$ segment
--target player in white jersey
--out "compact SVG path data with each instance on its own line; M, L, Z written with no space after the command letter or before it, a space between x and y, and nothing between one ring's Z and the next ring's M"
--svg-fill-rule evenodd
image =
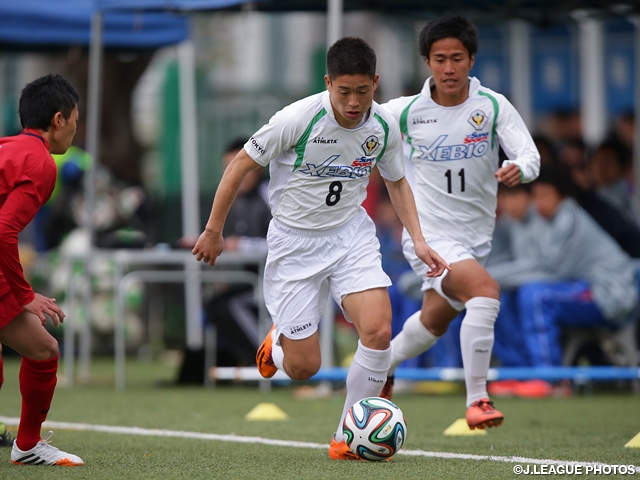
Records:
M429 277L441 275L448 266L425 242L420 227L412 192L404 174L401 134L396 120L372 100L378 80L375 52L362 39L346 37L335 43L327 54L327 91L298 101L279 112L247 142L225 171L215 197L209 220L193 251L198 259L213 264L223 248L222 227L241 180L250 170L270 164L269 201L273 216L267 238L269 251L265 268L264 289L265 300L274 324L258 351L256 359L259 371L266 378L271 378L279 368L295 380L307 380L318 372L321 362L317 327L330 293L356 327L360 341L347 377L347 394L343 413L329 451L332 459L361 459L350 451L343 438L342 422L349 407L366 396L378 396L385 382L390 363L391 309L387 288L391 281L381 268L381 257L373 223L362 207L369 175L374 165L379 168L397 212L413 241L415 255L426 263Z
M391 369L382 396L390 399L393 382L393 371L403 361L427 350L445 333L450 322L466 307L466 312L461 328L460 337L467 392L467 423L471 429L499 426L505 417L494 408L487 394L486 381L494 338L494 324L500 308L498 284L483 267L490 250L495 221L496 199L498 181L510 186L534 180L539 172L539 154L521 117L505 97L482 86L476 78L469 76L477 49L477 33L474 25L462 16L446 16L431 22L422 29L419 38L420 51L433 76L427 79L420 94L393 100L384 105L399 122L415 178L411 179L423 233L426 239L453 267L440 278L429 278L411 251L411 238L403 237L403 251L415 271L424 278L422 309L407 319L401 332L392 341ZM509 159L499 166L500 145Z

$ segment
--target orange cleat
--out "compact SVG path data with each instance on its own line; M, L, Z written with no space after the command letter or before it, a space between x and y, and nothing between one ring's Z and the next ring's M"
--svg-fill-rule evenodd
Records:
M333 437L329 449L329 455L332 460L354 460L365 461L361 457L351 451L344 440L340 441L341 442L336 441L335 437Z
M467 409L466 416L466 420L468 425L471 430L477 428L481 429L500 426L503 422L504 418L503 414L495 409L492 402L487 398L483 398L475 402Z
M263 342L258 349L256 355L256 364L260 374L265 378L272 378L278 370L273 361L272 356L272 333L275 329L275 325L272 326L265 338Z
M385 383L380 393L379 397L390 401L392 397L393 392L394 380L394 375L388 375Z

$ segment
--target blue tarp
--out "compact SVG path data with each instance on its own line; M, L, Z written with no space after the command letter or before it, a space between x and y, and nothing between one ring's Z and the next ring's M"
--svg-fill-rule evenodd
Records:
M83 45L89 45L91 21L96 4L95 0L2 0L0 4L0 44L28 47ZM121 11L104 13L104 45L108 47L131 48L155 48L180 42L189 37L188 16L169 12L156 11L150 12L128 12Z

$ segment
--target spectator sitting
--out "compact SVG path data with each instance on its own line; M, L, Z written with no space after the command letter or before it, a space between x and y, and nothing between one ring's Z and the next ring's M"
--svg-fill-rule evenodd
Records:
M569 168L573 182L576 187L576 201L621 247L629 255L634 258L640 258L640 229L629 212L621 210L604 199L595 191L590 169L586 166L586 148L583 142L579 140L563 142L560 148L559 158L561 163Z
M596 191L602 198L623 212L630 212L636 223L640 218L634 206L632 196L632 187L628 179L628 175L631 165L629 153L618 140L613 139L603 142L593 152L589 166Z
M532 197L537 213L527 212L513 222L510 240L513 260L489 266L488 270L499 283L505 295L512 295L511 300L503 301L497 325L502 327L500 331L496 330L496 342L506 344L522 344L521 356L510 361L534 367L557 366L562 365L561 330L563 326L586 327L616 326L632 318L636 308L638 296L634 280L635 270L629 257L586 213L571 197L569 173L561 166L544 166L536 183L532 183ZM499 332L507 332L505 338ZM519 196L523 191L514 191Z

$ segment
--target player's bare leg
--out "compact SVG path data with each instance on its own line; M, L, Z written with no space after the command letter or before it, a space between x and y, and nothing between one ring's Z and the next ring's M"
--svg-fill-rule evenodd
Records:
M343 438L342 425L349 408L355 403L363 398L374 396L378 396L385 382L390 360L391 318L391 306L388 293L386 288L377 288L347 295L343 301L343 307L359 333L360 338L357 350L347 376L347 391L344 407L336 433L331 443L329 454L332 459L359 460L358 456L353 454L346 445Z
M11 459L14 464L77 466L85 465L83 461L75 455L59 450L48 443L51 433L43 440L40 435L41 426L47 415L55 389L59 355L57 342L44 328L40 319L34 314L25 311L0 330L0 342L12 348L23 356L19 377L22 400L22 407L17 437L12 448Z
M319 371L321 364L321 354L318 331L306 338L298 340L292 340L281 334L279 340L279 345L274 344L273 350L274 364L285 371L289 377L295 380L307 380ZM279 357L279 353L278 349L282 351L283 357ZM281 366L280 364L280 358L283 358Z

